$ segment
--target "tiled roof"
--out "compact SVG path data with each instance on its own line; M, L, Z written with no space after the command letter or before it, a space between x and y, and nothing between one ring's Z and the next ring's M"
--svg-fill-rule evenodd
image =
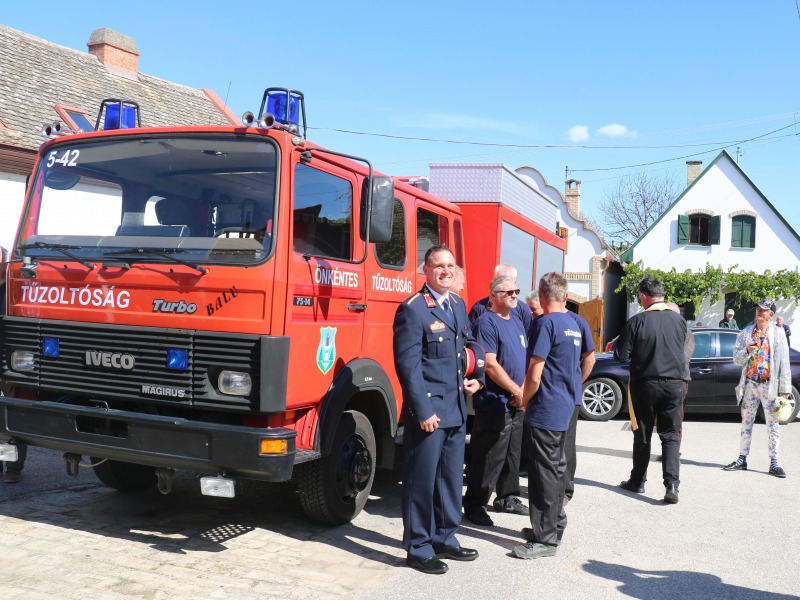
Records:
M142 126L209 124L228 125L227 119L202 91L139 73L138 81L111 73L96 56L52 43L29 34L0 25L0 120L6 128L0 127L0 143L35 150L44 140L39 133L42 125L60 119L54 108L55 103L87 110L89 121L94 121L103 98L120 98L139 102Z

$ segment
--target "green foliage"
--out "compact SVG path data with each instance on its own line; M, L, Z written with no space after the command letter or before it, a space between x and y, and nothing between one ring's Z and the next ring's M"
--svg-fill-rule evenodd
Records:
M738 265L733 266L726 272L707 263L704 271L693 272L689 269L679 273L674 267L668 271L647 268L643 270L641 262L624 265L624 275L616 292L626 291L629 303L636 300L638 284L645 276L653 276L661 280L664 285L666 299L680 305L691 303L697 311L702 302L707 299L711 305L721 299L723 288L736 293L743 304L752 304L768 296L777 300L792 298L796 301L800 301L800 273L783 269L773 273L769 269L760 274L752 271L735 271Z

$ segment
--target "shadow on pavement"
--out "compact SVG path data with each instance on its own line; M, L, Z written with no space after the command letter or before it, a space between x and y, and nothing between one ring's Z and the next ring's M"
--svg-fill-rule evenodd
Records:
M661 598L723 598L731 600L783 600L796 599L798 596L762 591L723 583L719 577L710 574L687 571L650 571L637 569L626 566L591 560L583 567L585 571L596 576L621 583L617 591L634 598L644 599Z
M654 505L666 505L661 500L649 497L642 494L637 494L623 489L616 485L576 477L575 481L576 485L584 485L604 489L611 492L630 497L631 499ZM646 486L655 486L662 489L660 482L645 483Z
M259 530L275 533L296 540L325 544L367 559L394 566L400 559L380 547L399 548L400 540L351 523L336 527L313 523L302 511L295 486L291 483L270 483L242 480L236 482L236 497L231 499L208 497L200 494L198 479L189 474L179 473L175 477L172 494L162 495L156 489L133 493L118 492L90 480L55 489L19 490L16 496L0 497L0 515L108 537L139 542L163 553L186 554L192 552L223 552L229 549L227 542ZM385 496L368 502L367 510L399 515L399 494L392 488L391 478L376 477L376 490ZM26 468L29 484L38 477L53 477L58 463L48 459L45 473ZM291 545L272 537L264 545L282 546ZM320 556L326 554L325 549L319 549Z

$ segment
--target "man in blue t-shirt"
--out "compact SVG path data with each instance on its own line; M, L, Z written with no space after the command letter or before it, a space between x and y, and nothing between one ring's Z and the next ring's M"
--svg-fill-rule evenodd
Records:
M563 503L566 474L565 445L567 431L581 392L581 366L582 334L574 318L566 312L567 280L560 274L552 272L544 275L539 281L539 297L544 313L534 324L531 338L530 359L524 385L523 402L526 407L523 436L528 466L531 529L522 529L527 543L514 546L513 551L518 558L529 559L555 555L567 522Z
M490 526L494 524L484 508L493 491L497 494L493 504L495 511L526 515L529 511L520 499L519 467L522 444L523 411L522 407L522 386L525 377L527 354L527 333L521 321L512 314L518 305L519 293L516 282L509 274L494 277L489 286L492 308L479 317L473 329L473 335L486 352L486 387L473 395L474 418L471 435L467 489L463 499L464 517L477 525Z

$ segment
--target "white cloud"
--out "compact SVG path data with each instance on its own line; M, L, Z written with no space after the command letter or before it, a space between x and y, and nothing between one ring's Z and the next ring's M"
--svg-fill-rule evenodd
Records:
M572 142L580 142L585 141L589 139L589 131L588 126L582 125L576 125L568 130L568 136Z
M597 129L596 134L601 136L610 137L635 137L636 133L629 130L626 126L619 124L608 124Z

